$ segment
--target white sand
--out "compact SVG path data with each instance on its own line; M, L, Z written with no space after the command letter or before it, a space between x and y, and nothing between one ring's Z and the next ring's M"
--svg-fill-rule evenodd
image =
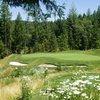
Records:
M17 66L26 66L28 64L23 64L19 62L9 62L10 65Z
M86 66L75 66L77 67L84 68L88 66Z
M56 68L57 66L49 64L41 64L37 67L41 67L50 68Z

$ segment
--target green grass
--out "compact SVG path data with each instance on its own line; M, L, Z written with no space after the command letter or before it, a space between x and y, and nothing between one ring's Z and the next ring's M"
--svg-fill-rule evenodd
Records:
M37 65L45 63L49 63L57 65L82 65L93 66L98 65L96 66L100 65L100 55L99 57L100 50L95 50L97 51L91 50L93 51L67 51L63 52L51 53L35 53L31 54L17 55L13 55L10 59L10 61L18 61L23 63L27 63L29 67L30 66L34 67L32 66L37 66Z
M96 61L100 60L100 57L98 56L86 54L84 53L85 54L79 53L73 53L75 52L71 53L66 53L60 52L62 53L39 53L26 55L22 55L21 58L21 59L28 60L36 58L51 58L61 60L66 60L71 61L69 60L76 61Z

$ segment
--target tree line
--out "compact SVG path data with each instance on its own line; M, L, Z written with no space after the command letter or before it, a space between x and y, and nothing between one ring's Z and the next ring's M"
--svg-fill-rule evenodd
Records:
M47 20L39 21L29 21L29 17L28 16L26 21L23 21L21 16L19 12L16 19L17 20L12 21L11 19L12 15L9 9L9 7L7 3L3 2L0 7L0 58L2 58L12 53L24 53L43 52L52 52L68 50L80 50L99 49L100 47L100 6L97 7L99 8L92 13L91 12L89 8L87 11L87 13L81 14L77 14L77 12L75 8L73 7L71 8L67 17L68 18L63 19L62 12L59 12L59 15L61 15L58 20L52 21L45 21Z

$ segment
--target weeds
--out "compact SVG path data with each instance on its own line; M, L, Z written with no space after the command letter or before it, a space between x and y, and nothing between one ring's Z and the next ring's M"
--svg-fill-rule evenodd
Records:
M31 80L30 79L27 75L27 77L23 77L22 80L22 95L21 96L16 99L18 100L32 100L32 89L31 89L29 84L27 83Z

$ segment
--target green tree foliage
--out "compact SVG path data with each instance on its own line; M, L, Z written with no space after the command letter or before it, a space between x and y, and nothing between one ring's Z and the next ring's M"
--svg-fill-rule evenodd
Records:
M68 42L67 38L67 34L66 25L66 21L65 20L57 19L59 20L55 21L53 28L53 30L56 36L58 45L58 50L62 51L63 50L67 50L68 45L67 40Z
M51 33L49 40L49 50L47 51L51 52L55 52L58 51L58 46L57 39L55 33Z
M76 39L77 39L76 35L77 37L76 28L77 14L76 10L73 6L70 10L69 15L68 13L67 24L68 36L68 40L69 48L72 49L76 49L77 44L76 46Z
M54 13L58 12L59 14L59 10L61 12L63 11L60 9L64 8L59 5L57 5L56 0L0 0L6 2L11 6L15 6L13 7L20 6L26 10L30 16L34 17L34 21L35 20L39 21L40 19L44 20L46 18L50 17L52 13ZM47 12L45 14L42 8L41 4L45 5L44 6L44 8Z
M27 18L27 21L25 23L24 36L23 41L24 39L24 53L26 53L30 52L29 49L30 45L31 33L29 30L30 30L29 15ZM24 23L23 22L23 24L24 24Z
M47 10L49 8L56 9L56 5L55 2L57 1L53 0L55 1L49 0L1 0L8 3L9 5L14 6L21 6L25 8L27 7L30 8L34 6L35 5L37 5L39 8L41 3L42 3L46 6Z
M4 49L4 45L1 39L0 41L0 58L3 58L5 56Z
M72 7L69 12L68 17L65 19L63 19L64 15L63 14L62 9L59 8L59 15L58 19L53 22L54 21L47 21L47 17L45 14L45 19L43 20L38 19L38 18L33 21L34 22L29 21L29 17L28 16L27 21L23 21L19 12L18 15L15 21L11 21L11 14L9 10L8 4L3 2L0 7L0 58L2 58L7 55L11 53L24 53L43 52L50 52L63 51L68 49L75 50L83 50L96 49L100 49L100 8L99 6L96 12L95 10L92 14L88 8L86 15L85 12L83 15L81 14L78 15L76 11L75 7ZM33 19L35 18L33 14Z
M11 19L11 14L9 10L8 4L4 2L1 4L0 11L0 36L5 48L5 51L7 54L8 55L11 49L12 36L10 35L12 34L11 31L11 22L10 17Z
M98 26L97 30L96 34L97 32L97 42L96 40L97 44L97 48L100 48L100 32L99 34L100 30L100 6L98 6L96 17Z
M15 26L13 34L13 40L14 38L13 45L13 51L17 53L21 53L25 46L25 44L27 37L26 39L25 29L25 25L22 21L22 19L20 14L19 12L15 21Z

